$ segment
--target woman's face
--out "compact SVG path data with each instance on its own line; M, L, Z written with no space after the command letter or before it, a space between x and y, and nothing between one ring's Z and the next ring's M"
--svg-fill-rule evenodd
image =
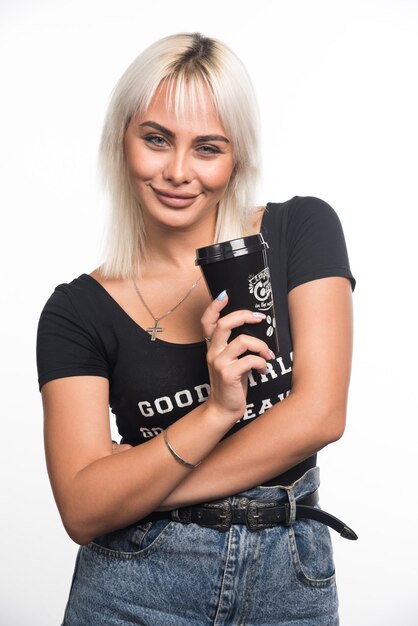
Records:
M207 92L205 98L206 106L203 110L196 106L196 115L186 108L184 119L179 120L173 112L167 110L165 103L165 86L159 89L145 113L132 119L125 134L124 145L131 183L135 194L142 207L146 224L150 221L171 228L187 229L205 223L210 228L214 227L217 206L227 187L234 168L234 157L231 141L219 120Z

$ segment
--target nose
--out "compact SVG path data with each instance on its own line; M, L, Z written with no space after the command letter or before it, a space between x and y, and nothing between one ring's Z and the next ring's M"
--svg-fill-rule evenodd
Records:
M165 179L176 185L179 185L190 182L193 178L193 174L189 158L186 152L178 150L173 150L167 157L163 174Z

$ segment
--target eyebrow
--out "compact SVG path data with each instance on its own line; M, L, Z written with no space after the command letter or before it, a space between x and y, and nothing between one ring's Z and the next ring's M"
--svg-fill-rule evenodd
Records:
M157 123L152 121L147 121L138 125L141 127L148 126L165 134L172 139L175 138L175 133L174 133L168 129ZM203 135L195 137L194 141L200 142L213 141L222 141L226 143L230 143L228 139L224 136L214 134L216 135Z

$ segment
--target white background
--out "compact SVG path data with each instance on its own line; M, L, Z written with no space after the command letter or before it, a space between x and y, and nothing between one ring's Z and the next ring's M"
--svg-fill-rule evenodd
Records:
M329 202L340 216L346 236L352 270L358 282L355 294L355 347L346 436L320 454L322 506L343 519L359 533L359 542L349 542L333 533L343 626L410 626L418 624L417 571L416 439L412 427L418 416L416 386L417 308L415 296L417 271L417 116L418 2L411 0L209 1L70 0L0 0L1 113L0 117L1 293L1 411L2 415L0 624L10 626L58 626L69 590L76 548L64 532L51 495L43 457L41 399L36 386L35 347L36 326L41 309L56 285L97 267L105 214L96 179L96 154L103 117L112 87L134 57L156 39L176 32L197 30L228 42L248 67L258 92L263 124L264 182L258 202L283 201L295 195L315 195Z

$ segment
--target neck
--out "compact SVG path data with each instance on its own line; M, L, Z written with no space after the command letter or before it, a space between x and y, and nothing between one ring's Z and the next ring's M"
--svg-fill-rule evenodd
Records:
M161 272L167 273L168 268L178 271L190 272L192 275L197 274L197 268L195 267L196 249L210 245L214 242L215 223L210 224L201 224L182 230L168 228L160 225L150 224L146 224L147 234L147 250L148 260L142 265L146 272L150 271L154 274Z

